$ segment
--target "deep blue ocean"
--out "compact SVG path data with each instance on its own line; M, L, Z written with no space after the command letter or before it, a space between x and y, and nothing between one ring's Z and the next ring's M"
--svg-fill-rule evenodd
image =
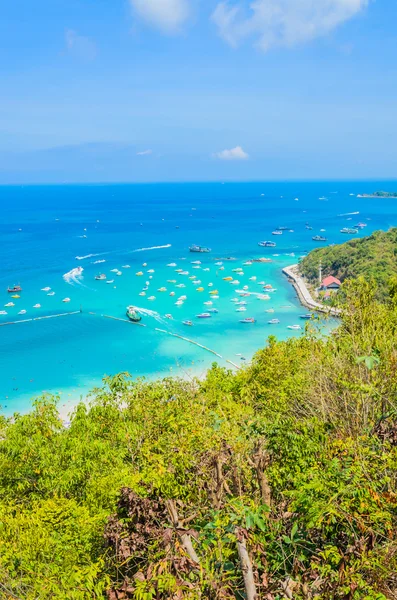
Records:
M301 256L319 245L311 237L324 229L328 244L344 242L351 237L340 233L340 228L364 222L368 225L358 235L397 225L397 200L357 198L358 194L397 187L393 182L366 182L260 183L237 183L23 186L0 187L2 266L0 274L1 307L0 323L79 310L84 312L71 316L33 321L0 327L0 402L6 414L29 409L32 398L45 392L61 393L60 405L64 412L89 390L100 384L103 375L126 371L135 376L202 375L214 360L224 365L227 358L239 365L247 364L255 351L264 345L270 333L282 339L294 334L287 326L298 323L303 310L281 272L282 267L297 262ZM132 304L151 312L143 315L141 328L128 323L104 318L103 314L125 319L126 306ZM221 355L222 360L187 342L155 330L156 328L186 336L213 349ZM257 296L241 297L237 292L248 286L248 291L263 294L264 283L273 287L267 300ZM191 254L188 249L191 244L210 246L211 254ZM24 289L15 300L6 290L15 283ZM219 310L208 319L197 319L196 315L211 307ZM276 241L276 248L260 248L257 243L262 240ZM287 227L293 230L280 236L271 236L276 227ZM270 258L273 262L244 264L260 257ZM254 317L257 323L250 325L239 323L245 317ZM244 304L245 311L237 312L234 297ZM272 317L280 320L278 325L267 324ZM193 320L192 328L182 324L183 320ZM97 281L95 275L106 274L106 280ZM233 284L223 278L232 277L240 283ZM306 229L307 222L314 230ZM182 296L181 304L174 304Z

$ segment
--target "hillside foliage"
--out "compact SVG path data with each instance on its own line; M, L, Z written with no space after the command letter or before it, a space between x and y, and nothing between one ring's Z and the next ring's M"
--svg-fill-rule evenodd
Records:
M66 428L59 418L56 398L37 398L31 413L0 420L0 597L10 599L135 600L224 599L292 599L380 600L397 599L397 297L392 292L387 303L376 301L376 289L367 282L347 283L348 307L338 329L328 337L320 335L317 322L309 323L305 335L281 342L272 337L249 365L236 374L214 365L203 381L171 378L153 382L132 381L126 373L105 379L103 387L94 392L88 404L78 404Z
M378 297L383 298L387 297L390 279L397 276L397 228L393 228L386 232L378 231L369 236L362 238L354 238L343 244L315 249L302 259L300 266L301 273L312 283L318 283L319 265L321 260L323 276L333 275L343 282L347 279L357 278L361 276L369 280L375 281L378 291Z

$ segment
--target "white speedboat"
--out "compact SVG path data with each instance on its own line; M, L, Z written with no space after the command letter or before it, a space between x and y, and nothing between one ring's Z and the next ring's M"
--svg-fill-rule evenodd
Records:
M290 325L286 327L289 329L292 330L300 330L302 329L300 325Z

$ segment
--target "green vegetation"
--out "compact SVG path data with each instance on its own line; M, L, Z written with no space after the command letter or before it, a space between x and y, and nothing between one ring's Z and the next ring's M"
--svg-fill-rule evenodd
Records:
M387 198L391 197L393 198L397 198L397 192L377 191L370 194L363 194L360 196L365 197L373 197L377 198L378 197L383 198Z
M300 263L300 272L312 283L318 283L319 264L321 260L324 276L332 275L338 278L343 282L348 279L357 278L361 276L369 280L374 280L378 288L378 297L384 300L387 296L390 279L397 276L397 228L393 228L386 232L378 231L367 237L353 239L343 244L316 249L309 253Z
M0 421L0 598L89 600L95 598L146 600L297 599L383 600L395 598L397 563L397 351L397 295L391 290L388 302L378 304L371 284L350 282L345 285L349 303L338 331L327 338L318 335L312 323L302 337L280 342L271 337L267 347L257 353L252 365L235 374L214 365L203 382L171 379L155 382L132 381L124 374L105 380L103 389L96 390L89 406L79 404L68 427L61 425L54 398L38 398L31 413Z

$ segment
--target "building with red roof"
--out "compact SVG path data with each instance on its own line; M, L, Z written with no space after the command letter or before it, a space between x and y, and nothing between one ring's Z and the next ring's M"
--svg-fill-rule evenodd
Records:
M333 276L329 276L325 278L324 278L321 283L321 290L337 290L339 289L341 285L341 281L335 277Z

